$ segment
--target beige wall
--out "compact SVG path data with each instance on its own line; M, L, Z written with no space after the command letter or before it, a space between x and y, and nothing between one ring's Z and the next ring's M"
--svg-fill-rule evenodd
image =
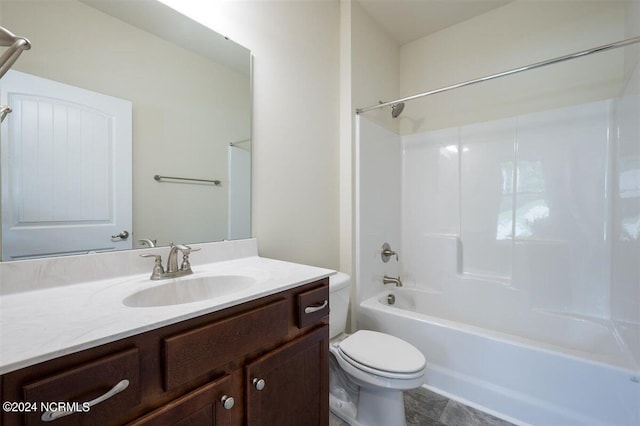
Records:
M227 236L227 143L249 138L250 124L250 78L143 31L76 1L23 1L2 1L2 21L15 33L29 37L34 48L22 54L14 69L131 101L133 105L133 183L134 243L139 238L157 239L161 246L170 242L183 243L221 240ZM152 180L155 174L223 180L222 186L162 183Z
M368 14L357 1L352 1L352 33L352 49L351 53L352 69L352 98L355 109L374 105L381 101L385 102L397 99L400 93L400 46L385 33L380 27ZM389 129L397 132L399 120L391 118L391 107L384 107L365 113L367 118Z
M340 249L339 270L352 276L354 267L354 240L353 235L354 223L353 219L354 201L354 180L352 172L352 167L354 156L354 149L353 142L354 138L353 115L354 107L351 94L352 84L352 67L351 60L352 38L351 31L352 23L351 0L341 0L340 5L340 83L339 154L339 235Z
M617 1L517 1L403 46L400 57L401 96L407 96L500 72L623 39L624 35L624 3ZM402 115L400 122L402 135L421 131L483 121L607 98L618 95L623 81L622 67L623 53L619 50L572 61L432 96L409 104Z
M204 2L196 0L163 0L169 5L251 49L254 59L253 162L253 234L259 240L260 255L332 268L339 267L339 70L339 3L335 1L268 1Z
M640 60L640 43L624 48L624 64L626 85L625 90L625 95L640 93L640 81L637 80L638 67ZM640 0L625 1L625 38L640 37ZM635 74L636 80L631 80Z
M371 18L357 1L341 0L341 59L340 68L341 72L340 159L340 270L352 274L355 269L353 253L354 249L354 226L353 215L355 204L354 177L355 145L355 109L375 104L380 100L389 100L397 98L399 91L399 47ZM368 112L366 116L397 132L398 122L392 119L388 108Z

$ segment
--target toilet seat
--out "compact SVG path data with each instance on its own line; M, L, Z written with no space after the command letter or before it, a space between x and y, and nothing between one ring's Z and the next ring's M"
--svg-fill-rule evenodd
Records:
M426 361L422 353L406 341L387 334L368 330L360 330L336 344L340 357L359 370L389 379L411 380L423 376L426 365Z

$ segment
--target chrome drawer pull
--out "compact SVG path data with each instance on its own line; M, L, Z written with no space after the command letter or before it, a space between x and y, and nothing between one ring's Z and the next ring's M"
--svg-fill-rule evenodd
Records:
M77 404L77 408L75 410L47 411L41 415L41 421L48 422L78 412L87 412L91 407L100 403L125 390L129 385L129 380L125 379L118 383L111 389L102 395L88 402Z
M324 300L324 301L321 305L317 305L313 306L313 305L306 307L304 311L306 315L307 314L310 314L321 310L325 308L328 304L328 300Z

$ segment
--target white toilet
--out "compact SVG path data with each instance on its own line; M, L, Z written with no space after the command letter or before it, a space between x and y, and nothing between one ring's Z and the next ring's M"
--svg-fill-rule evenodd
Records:
M350 276L339 272L330 278L330 351L332 355L330 385L330 408L333 413L352 425L373 426L387 426L406 425L402 391L420 387L424 382L424 376L426 369L426 362L422 353L406 341L384 333L366 330L360 330L350 335L345 334L350 292Z

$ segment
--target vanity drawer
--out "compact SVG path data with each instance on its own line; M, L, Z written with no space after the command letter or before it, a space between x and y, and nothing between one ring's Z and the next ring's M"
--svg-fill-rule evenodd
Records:
M26 425L54 424L59 425L112 425L118 421L118 414L125 415L131 409L139 404L141 397L139 371L139 352L137 347L89 362L37 381L22 386L25 401L39 405L37 411L26 414ZM55 419L53 423L43 422L42 418L47 408L51 408ZM89 407L82 404L97 399L103 395L103 400ZM77 408L82 411L64 415L64 410L68 408Z
M165 390L169 390L197 378L229 363L238 361L238 356L242 354L249 354L259 349L272 346L285 338L288 332L289 318L289 303L285 298L261 307L163 339L164 365L164 382Z
M312 325L317 324L321 319L329 314L329 290L328 281L321 286L304 292L297 295L297 322L298 328L303 328Z

